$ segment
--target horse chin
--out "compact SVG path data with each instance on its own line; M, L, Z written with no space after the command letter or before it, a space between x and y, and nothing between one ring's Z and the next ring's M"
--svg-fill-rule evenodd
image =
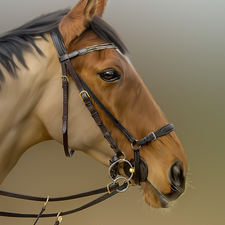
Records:
M171 204L165 196L157 190L155 186L148 180L144 181L146 182L141 182L141 185L143 189L143 195L146 203L150 206L154 208L168 208Z

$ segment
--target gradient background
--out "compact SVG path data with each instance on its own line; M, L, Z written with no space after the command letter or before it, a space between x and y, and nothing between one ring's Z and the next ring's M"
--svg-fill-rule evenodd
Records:
M112 225L116 223L127 224L148 224L172 225L176 224L189 225L220 225L225 224L224 213L225 182L224 177L225 164L224 135L225 128L224 119L225 108L224 104L225 62L225 0L109 0L105 13L103 18L118 31L131 53L131 60L168 119L175 124L176 132L182 143L186 152L190 168L189 173L189 187L186 192L177 202L170 212L152 210L146 206L139 187L132 187L128 191L87 210L63 218L62 224L85 224ZM53 141L39 144L26 152L1 186L0 189L21 193L39 196L61 196L73 194L105 186L110 181L107 175L107 168L84 154L77 151L72 159L65 158L62 146ZM73 0L54 1L50 0L11 0L7 1L1 0L0 15L0 29L1 33L16 27L43 13L74 6L79 1ZM20 200L0 197L0 210L29 213L38 213L44 203L32 203ZM71 209L88 202L91 198L67 202L62 204L56 203L49 204L46 212L63 211ZM0 224L33 225L34 219L12 219L1 217ZM37 224L42 225L54 224L55 218L50 219L41 219Z

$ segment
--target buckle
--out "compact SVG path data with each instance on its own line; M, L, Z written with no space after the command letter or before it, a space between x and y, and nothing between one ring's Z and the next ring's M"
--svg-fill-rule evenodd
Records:
M87 91L81 91L79 94L80 97L83 102L83 99L81 95L82 93L86 93L87 96L90 100L90 96Z
M66 78L67 82L68 83L69 83L69 79L68 76L64 75L60 77L63 79Z
M148 136L152 134L152 135L154 139L150 141L155 141L157 138L154 132L151 132L151 134L150 132Z
M109 183L107 186L107 190L110 195L113 191L117 191L115 190L110 191L110 185L113 185L115 183L113 182Z

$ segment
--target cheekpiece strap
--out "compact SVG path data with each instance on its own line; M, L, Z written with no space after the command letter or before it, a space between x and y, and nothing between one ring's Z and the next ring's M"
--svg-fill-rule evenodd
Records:
M80 97L85 104L89 111L90 111L91 115L101 130L104 136L107 140L117 156L123 155L110 133L105 126L101 120L90 99L91 96L93 98L94 94L92 92L89 88L84 87L88 87L75 70L71 64L70 59L79 56L92 52L107 49L118 49L113 43L108 43L90 46L70 53L66 53L66 50L63 43L63 40L57 28L52 33L52 39L58 54L59 60L61 64L63 74L62 78L63 82L63 93L64 98L63 113L63 140L64 148L66 156L73 156L74 150L68 151L68 138L67 136L68 126L68 80L69 80L66 73L68 68L69 72L78 89ZM96 97L96 98L100 102Z
M75 151L73 150L69 150L68 143L68 93L69 85L68 87L69 79L67 75L67 72L65 63L61 63L62 73L62 79L63 99L63 110L62 125L63 141L64 151L66 156L68 157L72 157ZM58 30L59 29L54 29L54 30L51 34L53 42L57 52L58 56L64 55L66 51L66 49L63 43L62 38Z

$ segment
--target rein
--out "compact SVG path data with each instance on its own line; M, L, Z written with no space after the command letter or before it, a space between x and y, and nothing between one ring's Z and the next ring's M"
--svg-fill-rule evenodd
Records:
M63 212L60 212L60 215L63 216L71 214L82 210L92 206L118 193L119 192L115 190L120 190L126 186L126 184L124 184L120 186L116 183L103 188L97 189L90 191L68 196L51 198L47 197L48 198L19 194L0 190L0 195L10 197L26 200L42 202L45 202L44 207L44 209L46 209L47 203L50 202L57 202L71 200L86 197L103 193L107 192L107 193L96 199L78 208ZM38 214L26 214L18 213L4 212L0 211L0 216L11 217L32 218L36 218L40 215ZM48 214L44 214L40 216L44 218L55 217L59 214L57 213L50 213Z
M57 217L55 225L57 225L61 222L62 216L68 215L85 209L105 200L114 195L120 192L125 192L129 187L131 183L130 180L134 179L135 184L140 185L140 182L143 182L147 180L148 172L148 168L146 163L143 158L140 157L140 148L144 145L156 139L169 133L174 130L174 125L170 123L162 127L155 132L152 132L147 136L137 141L116 118L112 114L101 102L79 75L72 66L70 59L79 56L93 52L108 49L118 49L113 43L108 43L87 47L67 54L63 39L57 27L51 32L52 39L58 55L62 70L63 105L62 129L63 135L63 142L65 154L68 158L74 154L74 150L69 150L68 143L68 97L69 79L67 75L67 70L68 70L79 91L79 95L91 114L91 115L101 130L106 139L115 153L114 157L110 161L110 166L108 172L109 177L112 179L112 183L108 184L107 187L75 195L56 198L46 198L24 195L3 191L0 190L0 195L34 201L46 201L39 214L26 214L6 212L0 211L0 216L13 217L33 218L37 218L34 224L35 225L40 217L44 218L49 217ZM103 123L92 103L91 98L93 99L95 103L99 106L115 125L118 127L131 143L131 147L134 152L134 158L129 161L126 160L126 156L119 148L117 144ZM64 201L98 194L108 192L100 197L78 208L60 213L43 214L46 208L48 202ZM119 174L118 167L119 163L123 164L124 171L128 178L124 177ZM125 182L121 185L118 184L121 178Z
M43 218L57 217L55 224L56 225L60 223L62 219L62 216L64 216L72 214L80 211L90 207L99 203L113 196L118 193L125 188L126 188L127 184L125 182L122 186L117 183L113 183L115 184L110 184L106 187L86 192L74 195L66 196L62 197L48 198L25 195L0 190L0 195L10 197L27 200L41 202L39 201L45 202L39 214L30 214L16 213L0 211L0 216L8 217L31 218L36 218L34 225L36 224L40 217ZM80 207L67 211L56 213L43 214L46 209L48 202L55 202L71 200L89 196L105 193L106 191L107 193L96 199Z

